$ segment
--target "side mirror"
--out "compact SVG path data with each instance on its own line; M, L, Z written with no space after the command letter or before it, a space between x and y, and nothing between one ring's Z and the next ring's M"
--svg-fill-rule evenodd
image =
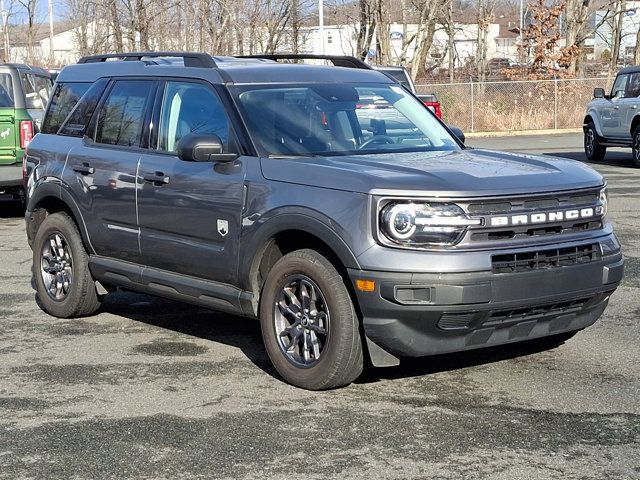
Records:
M605 98L605 93L603 88L594 88L593 97L596 98Z
M208 134L192 133L184 136L177 144L177 154L180 159L185 161L202 162L226 162L234 160L238 156L234 154L224 154L222 141L216 134Z
M455 126L448 126L449 130L464 144L466 139L465 135L461 129Z

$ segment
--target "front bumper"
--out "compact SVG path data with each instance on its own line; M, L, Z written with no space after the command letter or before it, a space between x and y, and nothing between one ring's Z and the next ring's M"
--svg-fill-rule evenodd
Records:
M489 271L462 273L408 273L349 270L363 318L364 329L374 365L380 366L387 364L384 357L414 357L461 351L528 340L582 329L594 323L605 310L610 296L622 280L624 259L620 251L583 264L513 273L493 273ZM358 279L374 280L377 288L372 292L362 292L355 287Z

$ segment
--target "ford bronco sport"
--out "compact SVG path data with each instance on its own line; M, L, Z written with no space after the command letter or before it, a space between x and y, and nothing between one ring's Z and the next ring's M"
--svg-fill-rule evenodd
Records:
M635 167L640 167L640 66L633 66L620 69L608 96L602 88L594 88L594 99L589 103L583 124L585 153L588 160L593 161L601 161L605 156L607 147L628 147L632 149L632 162Z
M23 198L22 179L22 163L24 151L41 124L53 84L48 73L41 69L22 64L0 64L0 199L9 200L19 200Z
M407 91L379 71L352 68L301 65L191 53L131 53L87 57L61 71L41 131L29 146L26 165L28 197L26 228L33 255L33 275L39 303L51 315L66 318L90 315L99 309L101 296L117 286L260 319L265 348L277 371L292 384L312 390L347 385L361 374L366 354L374 366L397 365L401 358L467 350L540 338L557 343L597 321L623 275L623 256L607 216L607 194L604 179L591 168L574 161L465 148L436 116ZM362 97L378 96L388 104L382 117L357 107Z

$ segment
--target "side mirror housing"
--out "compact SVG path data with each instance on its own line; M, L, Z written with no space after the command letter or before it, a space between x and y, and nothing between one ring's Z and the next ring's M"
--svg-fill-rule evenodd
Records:
M448 126L448 127L453 134L464 144L466 139L466 138L463 132L459 127L453 126Z
M226 162L234 160L238 156L234 154L227 154L223 153L223 145L221 139L215 134L192 133L184 136L177 144L177 154L180 159L185 161L200 162Z
M603 88L594 88L593 97L596 98L605 98L605 93Z

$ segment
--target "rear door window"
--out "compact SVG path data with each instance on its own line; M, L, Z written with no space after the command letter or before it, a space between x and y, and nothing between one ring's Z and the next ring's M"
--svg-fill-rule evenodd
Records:
M14 107L14 99L12 79L11 75L7 73L2 73L0 76L0 108Z
M56 134L69 114L76 105L80 99L87 91L90 87L92 83L80 82L69 82L71 83L57 84L54 91L49 108L45 117L41 130L41 133Z
M640 96L640 72L631 74L629 79L628 84L626 89L625 98L632 98Z
M145 121L155 93L154 82L149 80L122 80L115 82L100 110L97 122L95 139L97 143L130 147L140 147Z

